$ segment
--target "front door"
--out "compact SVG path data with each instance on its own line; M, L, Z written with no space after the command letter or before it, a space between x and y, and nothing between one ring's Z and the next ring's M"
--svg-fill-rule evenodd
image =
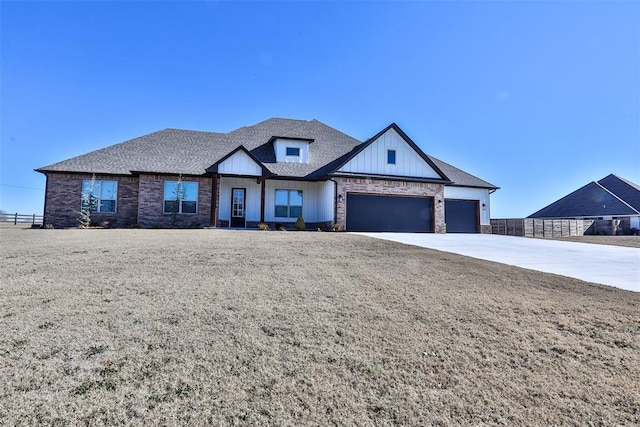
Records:
M230 227L239 227L244 228L246 224L245 223L246 210L245 207L245 188L233 188L232 191L231 210L231 214Z

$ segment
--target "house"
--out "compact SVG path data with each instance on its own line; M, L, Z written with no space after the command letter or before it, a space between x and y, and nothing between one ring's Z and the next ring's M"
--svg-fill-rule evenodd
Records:
M611 174L597 181L593 181L532 214L527 218L544 219L588 219L595 220L616 221L616 226L623 230L633 229L640 230L640 186L634 183L613 174Z
M90 193L96 201L92 218L96 223L107 221L114 227L254 227L263 222L273 226L290 226L301 216L309 228L330 227L335 224L348 231L457 232L490 232L490 195L497 187L425 153L395 124L391 124L372 137L362 142L318 121L273 118L226 133L166 129L37 169L47 176L43 224L58 227L77 227L82 201Z

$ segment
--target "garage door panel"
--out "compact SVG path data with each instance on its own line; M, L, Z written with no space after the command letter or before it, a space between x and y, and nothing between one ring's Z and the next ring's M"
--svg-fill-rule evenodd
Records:
M447 233L478 233L478 208L479 202L476 200L457 200L447 199L445 202L445 220Z
M347 198L347 231L409 232L432 232L433 212L433 203L431 198L419 197L385 196L381 195L359 194L348 193Z

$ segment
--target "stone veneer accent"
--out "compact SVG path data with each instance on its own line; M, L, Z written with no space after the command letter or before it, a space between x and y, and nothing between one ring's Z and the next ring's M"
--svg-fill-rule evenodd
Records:
M172 215L163 213L164 197L164 181L175 181L179 178L175 175L141 174L139 177L139 196L137 217L139 225L144 228L155 227L173 227ZM177 227L198 228L210 225L211 211L212 181L211 177L196 177L182 176L183 181L198 182L198 198L197 213L193 214L182 214L178 215Z
M81 206L82 180L92 180L92 174L69 174L48 172L47 177L47 188L45 198L44 226L50 225L57 228L76 227L80 225L78 219ZM92 222L99 224L107 220L112 227L127 227L137 222L138 206L138 178L131 176L95 175L96 180L118 181L118 193L115 213L101 213L97 212L92 215Z
M433 197L434 213L434 233L446 233L446 228L444 217L444 203L437 203L440 200L444 201L444 185L435 183L414 182L387 180L382 180L367 178L345 178L337 177L333 180L337 182L337 192L336 197L342 195L344 202L337 204L336 213L336 223L340 225L346 232L346 225L347 193L380 194L385 195L414 196Z

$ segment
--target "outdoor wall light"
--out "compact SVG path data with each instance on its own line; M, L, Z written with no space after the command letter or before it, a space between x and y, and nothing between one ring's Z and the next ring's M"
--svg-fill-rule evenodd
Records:
M442 204L443 201L440 199L438 200L438 204Z
M338 195L338 203L343 203L344 199L342 194Z

